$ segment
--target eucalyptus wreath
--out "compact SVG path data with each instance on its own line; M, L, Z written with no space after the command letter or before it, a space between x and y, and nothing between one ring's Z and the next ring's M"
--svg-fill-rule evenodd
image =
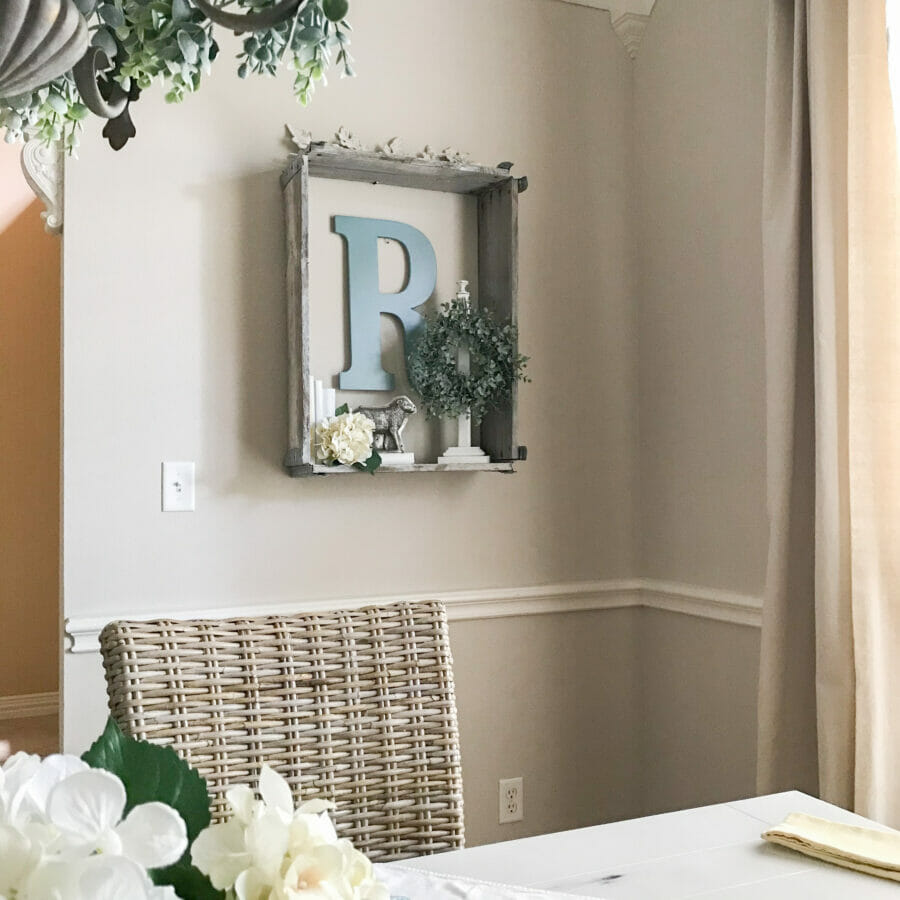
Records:
M219 52L212 23L193 0L74 0L91 29L91 45L104 51L109 62L101 88L107 95L118 85L133 102L142 91L158 81L165 86L167 102L178 103L188 94L197 91ZM294 93L303 105L309 103L317 82L325 82L327 70L333 65L340 66L342 77L354 75L349 48L348 0L306 0L291 19L253 32L244 39L237 72L243 78L251 74L274 75L282 64L294 71ZM79 131L90 113L70 71L24 96L0 98L0 129L4 129L7 143L37 138L46 143L60 141L70 154L77 148ZM215 4L217 13L256 14L276 6L276 0L229 0Z
M490 310L472 307L465 301L455 299L441 305L439 313L427 318L420 334L414 341L407 362L408 373L411 385L419 393L428 416L455 418L469 413L475 421L480 421L487 412L508 402L516 380L529 381L524 371L529 358L517 353L517 329L511 324L496 323ZM458 351L460 347L468 348L470 355L470 374L459 372Z

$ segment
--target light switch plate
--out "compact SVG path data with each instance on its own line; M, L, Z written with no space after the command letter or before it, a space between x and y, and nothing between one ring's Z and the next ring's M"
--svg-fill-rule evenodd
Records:
M185 511L195 511L195 466L194 462L162 462L162 511L166 512Z

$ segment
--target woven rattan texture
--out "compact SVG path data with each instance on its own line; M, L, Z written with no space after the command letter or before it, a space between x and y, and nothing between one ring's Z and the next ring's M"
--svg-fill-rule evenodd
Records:
M464 841L462 787L456 706L446 612L440 603L402 603L390 606L298 616L186 621L121 621L108 624L100 636L112 716L127 735L171 746L208 780L215 821L221 821L227 811L224 793L230 785L256 783L261 765L267 763L287 778L297 798L325 797L336 802L335 822L340 833L373 859L385 861L459 848Z

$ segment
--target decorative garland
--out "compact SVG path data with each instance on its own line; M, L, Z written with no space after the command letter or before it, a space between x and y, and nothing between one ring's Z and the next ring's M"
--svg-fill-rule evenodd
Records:
M74 68L22 95L0 97L0 127L9 143L35 139L46 143L61 142L69 154L77 150L80 128L91 113L108 121L102 133L117 150L136 134L128 108L154 82L165 84L167 102L180 102L189 93L196 92L220 50L213 34L214 25L247 34L239 57L238 75L243 78L251 74L274 75L283 64L294 70L294 92L304 106L310 101L317 81L325 82L326 71L334 64L341 66L343 76L354 76L349 51L349 0L227 0L223 3L194 0L74 0L90 29L90 49ZM21 28L38 29L38 21L26 21Z
M431 417L455 418L468 414L476 421L480 421L488 411L509 402L514 382L531 380L523 373L529 358L516 353L517 329L511 324L497 324L489 310L475 308L461 299L442 304L440 313L426 319L421 335L416 339L407 361L410 383L421 396L426 413ZM458 351L460 347L469 348L471 374L459 372Z

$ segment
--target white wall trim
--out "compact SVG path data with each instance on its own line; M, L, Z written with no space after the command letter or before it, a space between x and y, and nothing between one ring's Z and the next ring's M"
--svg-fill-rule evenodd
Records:
M498 588L466 591L424 592L412 595L325 599L213 609L175 610L157 610L142 613L126 612L86 618L66 618L67 653L88 653L97 651L99 633L107 622L114 618L139 620L163 618L188 619L281 615L388 604L410 600L437 600L446 604L450 621L458 621L545 614L644 607L741 625L760 627L762 602L760 598L719 590L646 580L626 580L579 582L517 588Z
M645 580L642 586L642 605L648 608L683 614L735 624L761 628L763 602L761 597L739 594L724 590L682 585L675 583Z
M34 694L0 697L0 721L12 720L57 714L59 710L59 692L47 692Z

